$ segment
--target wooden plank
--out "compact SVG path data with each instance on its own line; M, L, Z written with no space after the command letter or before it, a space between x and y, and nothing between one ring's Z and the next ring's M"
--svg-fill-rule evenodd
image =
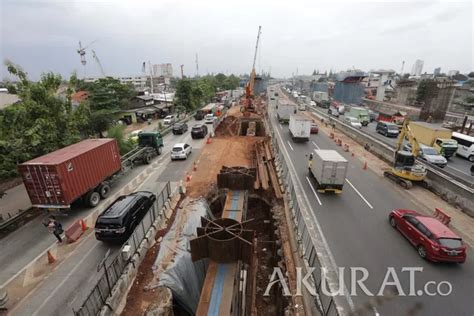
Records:
M269 172L272 184L273 189L274 187L275 196L279 199L281 199L283 197L281 191L280 192L280 187L273 164L270 161L267 165Z
M265 166L265 164L262 160L262 159L259 146L258 148L257 146L259 154L257 155L258 159L259 167L260 177L262 188L262 189L267 190L269 187L269 180L267 170Z

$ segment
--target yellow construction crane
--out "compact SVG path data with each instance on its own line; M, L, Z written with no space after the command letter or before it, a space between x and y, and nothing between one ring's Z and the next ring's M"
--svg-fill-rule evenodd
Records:
M395 151L394 162L392 168L384 171L384 176L385 176L398 183L406 189L410 189L415 181L427 185L426 179L426 170L424 166L416 162L416 158L418 155L420 148L419 144L412 132L409 126L409 120L407 117L403 123L397 142ZM402 150L403 142L406 138L411 147L411 151Z

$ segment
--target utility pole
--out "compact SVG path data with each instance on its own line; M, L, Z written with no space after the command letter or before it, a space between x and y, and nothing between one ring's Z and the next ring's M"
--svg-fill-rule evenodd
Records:
M198 56L197 52L195 56L196 70L196 76L199 77L199 69L198 60Z
M181 71L181 79L185 78L184 77L184 73L183 69L184 65L182 64L180 65Z
M404 67L405 63L405 61L402 61L402 65L400 75L403 76Z

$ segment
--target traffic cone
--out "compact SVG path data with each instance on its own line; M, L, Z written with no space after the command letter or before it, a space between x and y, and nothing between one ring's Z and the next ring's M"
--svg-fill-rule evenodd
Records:
M363 170L367 170L368 164L367 166L367 162L365 162L363 168Z
M209 136L206 143L208 144L211 144L211 139Z
M351 155L353 158L355 156L354 152L352 152Z
M51 264L55 262L56 262L56 260L54 256L52 254L50 250L48 250L47 253L48 259L48 263Z
M82 218L81 221L81 225L82 231L86 231L88 228L86 223Z
M193 171L197 171L197 166L196 162L194 162L193 169Z
M190 182L191 178L191 175L190 177L189 172L186 177L186 182Z

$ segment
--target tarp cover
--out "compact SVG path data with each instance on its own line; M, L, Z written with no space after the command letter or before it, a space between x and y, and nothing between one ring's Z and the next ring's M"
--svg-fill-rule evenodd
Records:
M193 263L191 260L190 245L190 239L196 237L196 229L201 226L201 217L210 217L212 214L205 198L198 200L190 201L184 200L182 209L178 209L176 217L172 226L161 242L160 250L153 266L154 278L149 288L155 288L159 286L165 286L171 289L175 302L190 314L195 314L199 301L201 289L203 285L207 269L208 259L198 261Z

